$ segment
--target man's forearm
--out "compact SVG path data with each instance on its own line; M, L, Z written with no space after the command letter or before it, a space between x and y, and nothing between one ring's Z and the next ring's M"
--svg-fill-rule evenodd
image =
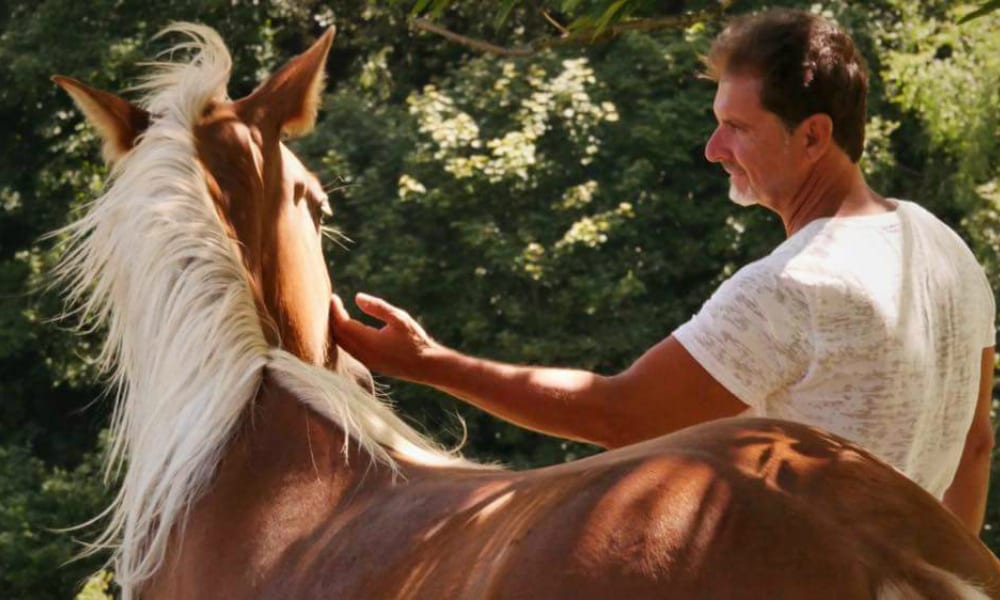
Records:
M419 382L435 387L460 398L500 418L530 429L551 435L608 446L607 432L609 421L608 379L590 372L578 370L511 365L467 356L444 347L438 347L426 353Z
M358 293L356 300L362 311L383 322L383 327L371 327L352 319L337 296L331 300L331 338L346 351L379 373L436 387L508 421L547 434L590 442L607 447L617 447L662 435L699 423L742 413L747 406L711 376L672 335L659 342L619 375L606 377L579 370L511 365L469 357L437 344L408 313L378 298Z

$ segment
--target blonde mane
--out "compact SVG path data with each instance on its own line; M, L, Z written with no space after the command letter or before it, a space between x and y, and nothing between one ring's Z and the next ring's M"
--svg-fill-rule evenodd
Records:
M189 62L156 62L140 88L147 93L142 103L153 119L135 147L114 166L108 190L88 207L83 217L63 229L65 253L55 275L67 289L68 303L85 325L108 328L100 360L116 389L108 473L125 471L120 492L104 514L110 521L90 552L112 547L115 573L127 600L164 560L169 535L211 481L216 467L242 416L258 392L265 370L313 409L345 430L345 446L351 439L376 460L397 469L390 452L425 465L469 464L432 445L350 377L305 364L285 351L267 345L236 241L229 237L210 196L196 152L192 126L207 103L225 99L232 58L218 35L207 27L180 22L165 30L188 38L167 52L193 56Z

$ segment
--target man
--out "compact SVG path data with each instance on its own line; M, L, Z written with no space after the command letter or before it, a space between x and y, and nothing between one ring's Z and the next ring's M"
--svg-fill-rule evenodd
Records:
M719 84L713 107L719 125L706 144L706 159L720 164L730 177L730 197L740 205L760 204L781 216L788 238L771 255L746 266L722 285L693 318L619 374L607 377L580 371L508 365L470 357L436 343L407 313L376 298L359 293L357 306L386 325L376 330L351 319L336 296L332 305L332 329L338 343L375 371L437 387L518 425L555 435L615 447L662 435L693 424L744 413L799 421L828 430L861 444L941 499L976 534L983 522L993 434L989 415L994 350L994 299L984 275L970 251L950 229L914 203L883 198L867 186L858 164L863 148L867 76L863 61L850 38L827 21L808 12L781 10L737 19L716 40L707 59L710 76Z

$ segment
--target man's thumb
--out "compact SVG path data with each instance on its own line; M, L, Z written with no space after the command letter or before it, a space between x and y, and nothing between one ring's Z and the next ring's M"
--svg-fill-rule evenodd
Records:
M336 294L333 294L331 298L331 304L330 311L334 322L344 322L350 320L350 316L344 307L342 299Z

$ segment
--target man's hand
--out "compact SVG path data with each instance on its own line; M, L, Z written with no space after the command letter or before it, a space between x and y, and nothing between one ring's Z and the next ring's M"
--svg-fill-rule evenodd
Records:
M413 381L421 381L421 361L439 346L408 313L379 298L360 293L355 296L356 305L366 314L385 323L381 328L374 328L352 319L346 310L339 296L333 294L330 309L330 332L333 340L370 369L390 376Z

